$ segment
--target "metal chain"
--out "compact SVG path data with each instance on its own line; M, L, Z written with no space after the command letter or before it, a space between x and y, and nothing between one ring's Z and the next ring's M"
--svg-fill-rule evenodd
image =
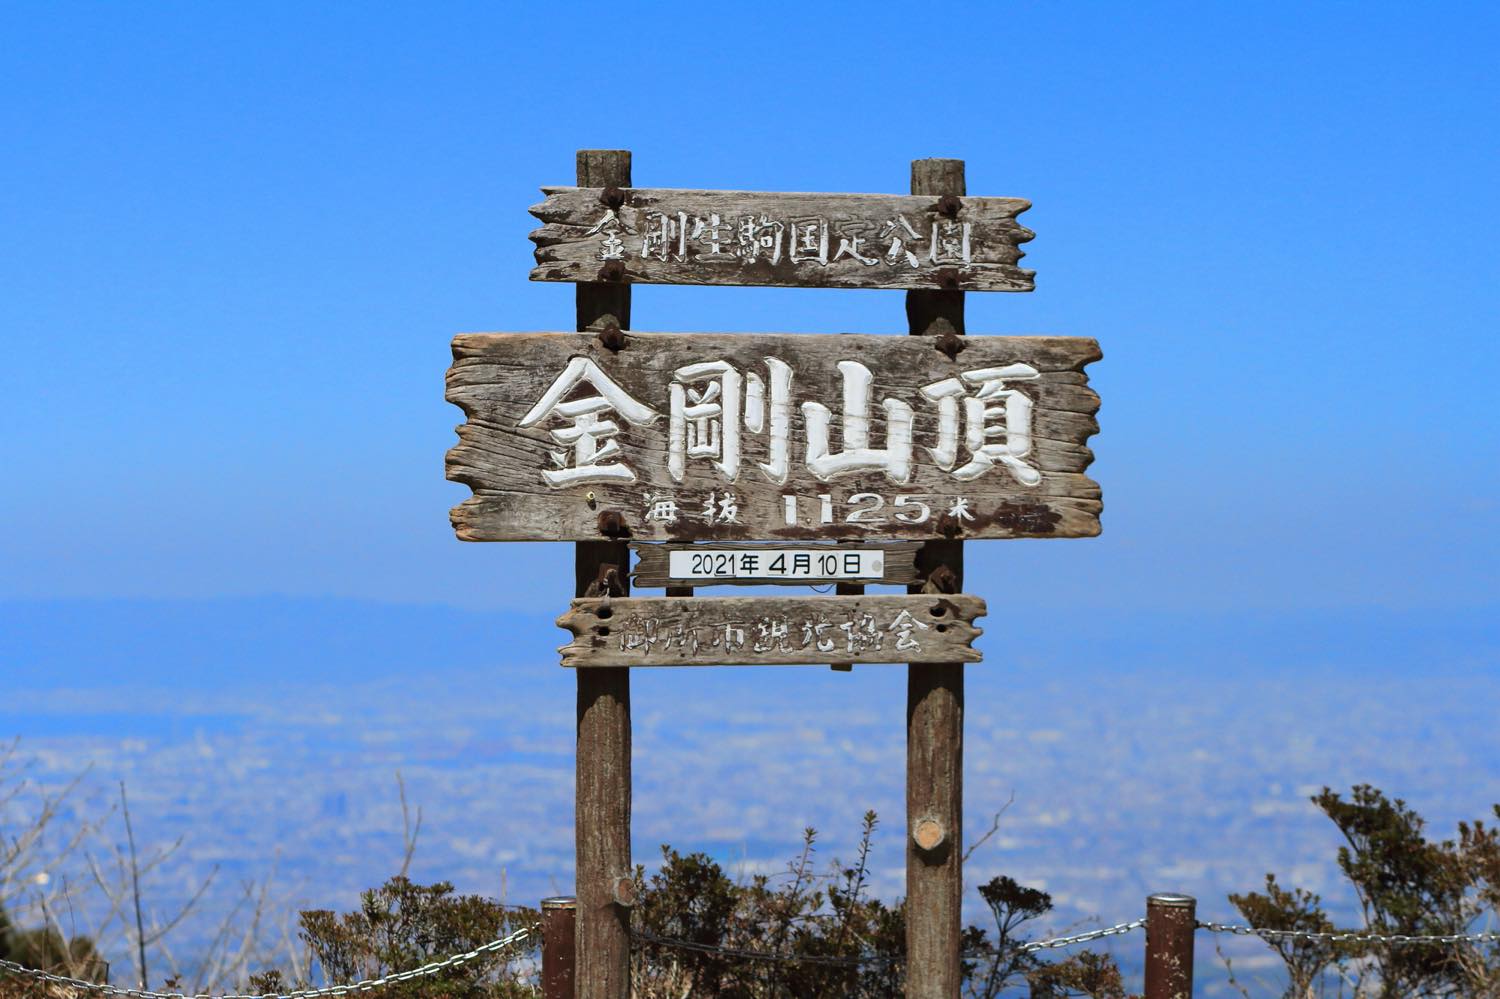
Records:
M701 953L711 953L744 960L808 964L839 967L852 967L896 964L905 959L900 956L872 955L851 958L820 955L800 955L748 950L662 937L643 931L632 931L635 938L664 947ZM1065 947L1127 933L1144 926L1144 919L1137 920L1078 934L1022 944L1017 949L1024 954ZM976 955L964 955L971 958Z
M1485 932L1469 934L1431 935L1385 935L1370 933L1326 931L1279 930L1199 921L1197 928L1216 933L1226 933L1244 936L1255 936L1268 941L1287 940L1302 940L1335 943L1382 943L1398 945L1417 945L1500 942L1500 932Z
M1023 953L1032 953L1044 950L1065 947L1094 940L1128 933L1145 925L1145 919L1138 919L1129 922L1074 935L1060 937L1023 944L1019 949Z
M128 999L319 999L375 990L388 985L432 975L513 946L534 934L537 927L524 927L506 936L459 954L409 970L351 983L280 993L213 995L157 992L143 989L127 989L39 971L6 959L0 959L0 969L40 982L82 990L101 996ZM1382 943L1396 945L1450 945L1462 943L1500 943L1500 932L1439 935L1383 935L1370 933L1281 930L1199 921L1196 928L1218 933L1257 937L1267 941L1292 940L1337 943ZM853 967L896 964L904 959L899 956L871 955L859 957L783 954L719 946L663 937L637 930L633 937L660 946L745 960L809 964L833 967ZM1145 926L1144 918L1091 931L1022 944L1018 949L1026 954L1065 947L1132 932Z
M522 941L534 933L535 927L528 926L503 937L462 953L409 970L359 982L281 993L267 993L256 995L212 995L157 992L143 989L127 989L68 977L28 968L9 960L0 959L0 968L39 982L65 986L90 992L100 996L121 997L128 999L317 999L373 990L388 985L431 975L504 949Z

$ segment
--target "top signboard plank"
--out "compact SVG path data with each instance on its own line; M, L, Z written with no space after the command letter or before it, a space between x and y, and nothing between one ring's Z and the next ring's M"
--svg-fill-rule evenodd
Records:
M993 197L936 198L932 196L714 191L675 189L545 187L546 199L529 210L544 224L529 236L537 244L532 280L582 282L611 281L672 284L908 289L944 288L971 291L1033 291L1035 272L1017 266L1024 254L1019 246L1035 235L1016 220L1030 205L1024 199Z

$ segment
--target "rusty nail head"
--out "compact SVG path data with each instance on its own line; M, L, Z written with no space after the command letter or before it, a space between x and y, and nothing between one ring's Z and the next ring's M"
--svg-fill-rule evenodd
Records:
M618 282L623 280L626 274L624 264L616 259L606 262L600 269L598 276L600 281L607 282Z
M947 290L957 290L960 286L960 276L955 268L940 268L934 274L934 278L940 287Z
M956 593L958 589L956 573L947 565L939 565L930 572L926 581L927 586L938 593L951 594ZM947 534L955 522L951 515L944 513L939 520L939 528Z
M598 596L624 596L624 589L620 582L618 567L613 564L605 563L599 567L595 586L599 591ZM601 611L599 617L608 618L610 614Z
M939 517L935 526L945 537L950 539L958 535L961 529L959 522L952 514L946 512Z
M966 348L962 338L950 331L946 331L935 338L935 348L945 354L951 360L955 360L958 353Z
M951 218L956 217L961 209L962 203L958 197L951 195L942 195L937 202L937 212L942 215Z
M607 186L601 193L600 199L602 203L611 208L615 209L619 208L624 204L625 198L624 192L619 188L615 186Z
M609 322L596 335L601 345L612 352L617 352L626 346L626 339L619 326L613 322Z
M618 510L604 510L598 516L598 525L600 533L608 537L615 538L625 533L624 518Z

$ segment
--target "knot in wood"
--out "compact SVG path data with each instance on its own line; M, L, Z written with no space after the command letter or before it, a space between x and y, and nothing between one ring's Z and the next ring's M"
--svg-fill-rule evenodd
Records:
M626 346L626 338L616 322L608 322L597 334L598 341L604 348L612 352L618 352Z
M603 204L612 209L617 209L623 206L625 199L624 191L617 187L612 185L604 188L600 196L600 200Z
M936 819L928 817L919 820L914 824L912 834L915 845L923 851L932 851L941 846L946 837L945 830L942 823Z
M948 218L956 218L962 207L961 199L953 195L942 195L937 202L936 211L941 215Z
M636 902L636 887L634 879L631 875L619 875L612 882L612 898L616 905L628 908L634 906Z
M609 260L601 267L598 273L598 279L602 282L620 282L624 280L626 275L624 264L617 260Z
M629 532L622 514L616 510L604 510L598 516L598 527L601 534L612 539L617 539L628 536Z

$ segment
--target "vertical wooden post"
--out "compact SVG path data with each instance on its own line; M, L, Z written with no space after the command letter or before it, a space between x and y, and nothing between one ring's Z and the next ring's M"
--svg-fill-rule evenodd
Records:
M964 664L908 665L906 800L908 831L906 855L907 995L910 999L958 999L961 990L960 952L962 880L962 738L964 691ZM906 303L910 334L933 336L964 334L964 293L957 289L908 291ZM962 197L966 192L963 160L928 159L912 161L911 194ZM954 593L962 587L963 553L961 540L929 541L918 552L918 567L928 581ZM920 585L907 588L913 593L924 592Z
M865 584L840 582L835 585L835 595L863 595L866 591ZM851 672L853 668L853 663L830 663L830 668L835 671Z
M576 898L570 897L549 897L541 900L542 925L541 982L543 999L575 999Z
M1193 992L1194 962L1194 936L1196 929L1196 900L1191 896L1161 892L1147 898L1144 999L1191 999Z
M576 939L576 994L579 999L629 999L630 911L616 900L617 881L631 871L631 757L630 670L622 669L577 670L577 719L575 829L577 916ZM577 330L601 329L612 323L622 330L629 328L630 287L623 281L579 283L576 287ZM600 577L602 567L615 566L619 592L628 592L629 543L620 538L578 543L575 550L576 596L583 596ZM580 150L577 155L577 184L582 187L629 187L631 183L631 153L624 150Z

